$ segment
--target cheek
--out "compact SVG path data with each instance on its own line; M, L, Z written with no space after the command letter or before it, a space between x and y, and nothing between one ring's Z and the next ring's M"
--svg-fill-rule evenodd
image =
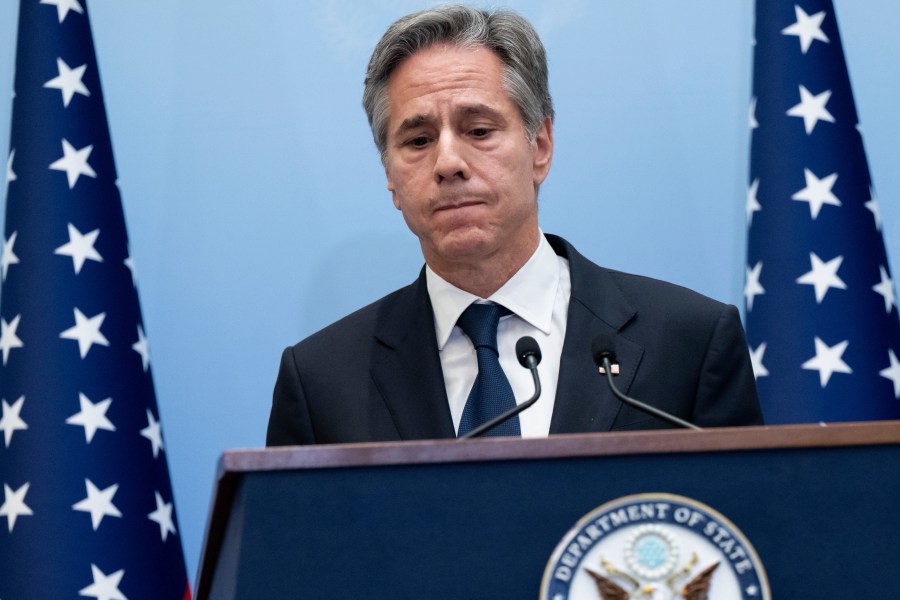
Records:
M422 204L429 192L427 184L420 173L417 173L415 169L396 169L389 181L395 207L403 211L415 210L418 205Z
M512 162L497 166L494 172L494 180L497 192L504 197L508 205L518 205L523 203L527 203L533 193L533 186L530 173L523 169L521 165L517 162Z
M385 171L387 182L387 189L391 194L393 204L396 209L402 211L406 203L406 187L404 183L406 180L403 171L396 168L396 165L389 168L386 166Z

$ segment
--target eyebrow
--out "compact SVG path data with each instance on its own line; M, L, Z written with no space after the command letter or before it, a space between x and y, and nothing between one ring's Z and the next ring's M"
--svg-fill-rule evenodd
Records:
M467 116L486 116L496 120L506 125L506 121L501 112L487 105L478 103L480 104L467 105L463 106L461 112Z
M462 106L459 110L464 116L479 116L483 115L496 120L505 125L506 121L501 112L485 104L479 103L478 104L466 105ZM395 131L395 135L400 135L406 132L420 127L433 121L434 117L424 114L419 114L402 121Z
M407 131L418 128L432 120L431 118L423 114L422 114L403 120L396 130L396 134L401 134Z

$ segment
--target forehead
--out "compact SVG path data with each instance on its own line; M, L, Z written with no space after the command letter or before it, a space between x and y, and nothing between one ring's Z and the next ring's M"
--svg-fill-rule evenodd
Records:
M441 44L421 50L404 60L393 72L388 84L388 93L391 121L408 118L411 113L436 110L443 106L457 104L464 105L468 102L493 105L498 109L506 109L514 106L505 88L503 79L504 65L494 52L483 46L465 47Z

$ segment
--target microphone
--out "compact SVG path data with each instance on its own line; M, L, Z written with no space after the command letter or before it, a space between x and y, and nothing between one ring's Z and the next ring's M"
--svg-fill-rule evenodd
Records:
M601 374L605 373L609 387L615 396L626 404L676 426L693 430L702 431L702 428L661 410L625 395L614 385L613 374L618 374L618 365L616 361L614 340L609 334L601 333L594 338L591 345L591 350L594 362L599 368Z
M541 360L542 356L539 346L535 339L529 336L524 336L516 342L516 355L520 364L531 372L535 388L533 396L526 401L505 412L462 435L457 439L467 439L479 436L517 415L535 403L541 395L541 387L537 367Z

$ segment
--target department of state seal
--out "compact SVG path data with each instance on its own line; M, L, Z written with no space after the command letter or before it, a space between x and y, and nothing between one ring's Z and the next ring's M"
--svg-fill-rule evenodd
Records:
M708 506L689 498L668 494L641 494L620 498L599 507L581 519L565 536L555 550L545 570L541 588L540 600L673 600L680 597L689 600L770 600L768 582L762 565L749 541L729 520Z

